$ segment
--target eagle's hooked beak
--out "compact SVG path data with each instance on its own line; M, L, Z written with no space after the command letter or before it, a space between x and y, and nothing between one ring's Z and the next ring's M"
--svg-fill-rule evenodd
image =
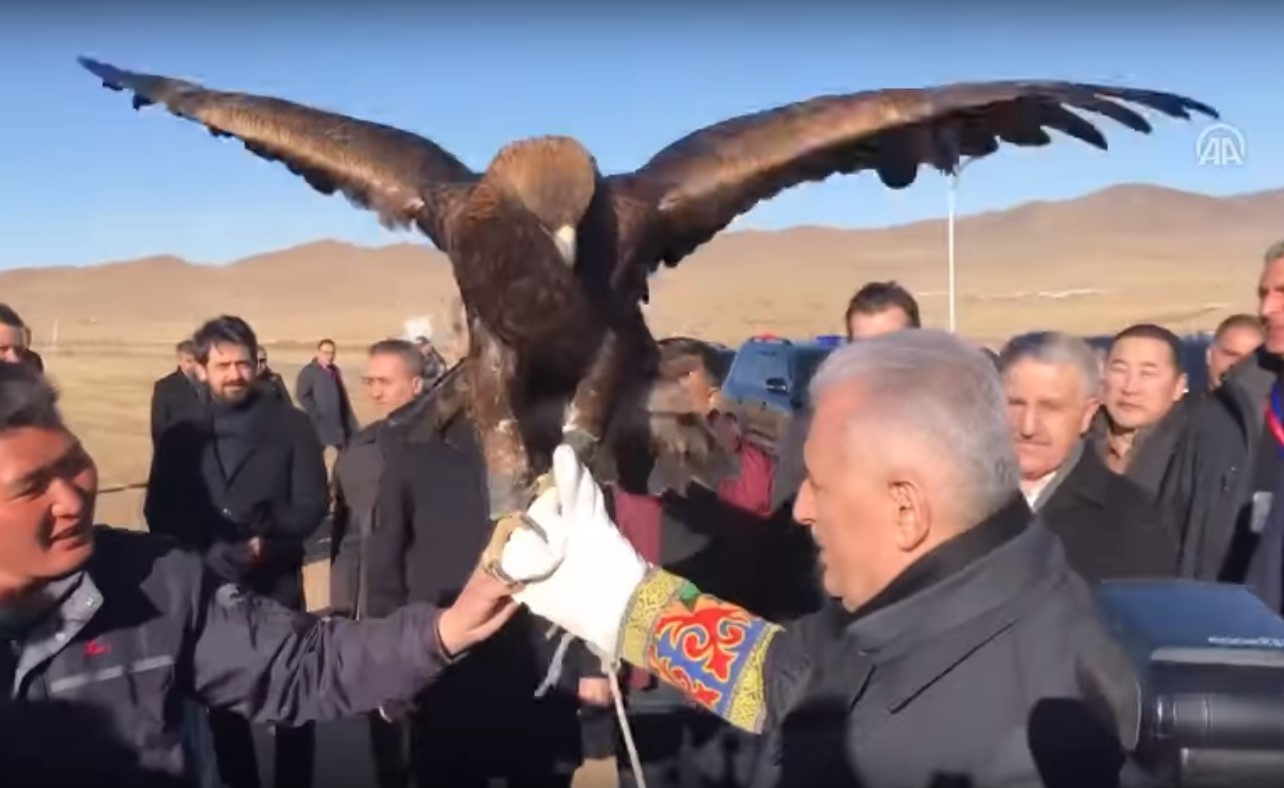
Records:
M567 225L562 225L552 236L554 242L565 263L569 266L573 266L576 259L576 230L573 226Z

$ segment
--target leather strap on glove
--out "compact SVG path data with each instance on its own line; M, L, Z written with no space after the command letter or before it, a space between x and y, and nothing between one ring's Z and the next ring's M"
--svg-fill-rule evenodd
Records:
M522 527L513 532L503 549L498 568L506 577L523 586L513 596L537 614L584 640L593 652L611 664L615 662L621 625L632 595L650 568L610 519L601 489L567 444L556 449L553 460L553 489L544 492L524 514L544 535Z

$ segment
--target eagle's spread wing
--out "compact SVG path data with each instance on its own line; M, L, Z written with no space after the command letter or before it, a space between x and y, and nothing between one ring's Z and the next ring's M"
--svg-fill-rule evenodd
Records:
M353 203L376 212L384 227L418 226L439 247L445 247L449 213L479 176L442 148L427 139L399 129L315 109L275 98L210 90L190 82L153 75L134 73L83 57L78 61L112 90L132 90L135 109L161 102L175 115L204 124L214 136L235 136L252 152L265 159L279 161L323 194L343 193Z
M1179 95L1146 90L1064 82L1005 81L955 84L925 89L896 89L821 97L727 120L697 131L667 146L637 171L612 177L622 240L640 245L634 259L657 268L661 261L672 266L756 204L802 182L823 180L834 174L874 169L889 188L903 188L914 182L919 164L927 163L944 172L954 172L961 157L984 157L996 151L1001 140L1020 146L1044 146L1052 140L1045 129L1055 129L1105 150L1106 138L1092 123L1068 108L1104 115L1138 132L1150 133L1148 120L1121 102L1141 105L1173 117L1189 119L1190 109L1217 118L1215 109Z

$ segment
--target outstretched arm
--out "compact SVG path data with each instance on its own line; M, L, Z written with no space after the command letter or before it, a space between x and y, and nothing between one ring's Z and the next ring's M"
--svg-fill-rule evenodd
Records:
M332 719L368 711L390 700L408 698L432 681L449 661L437 636L438 610L425 606L407 607L386 618L357 622L341 618L323 619L283 608L270 600L241 593L228 584L211 590L193 653L194 691L207 705L229 709L255 723L297 725L306 722Z
M499 536L503 575L523 582L513 597L535 613L579 637L598 655L624 660L652 672L707 709L748 732L761 733L784 715L795 666L802 666L799 656L804 623L787 631L732 604L703 593L685 579L646 563L610 519L601 490L568 444L557 447L553 459L554 486L534 502L523 519L533 526Z
M368 712L387 702L411 698L475 644L489 637L509 619L516 608L502 585L476 571L450 607L441 610L425 605L409 605L385 617L354 621L341 618L323 618L287 609L271 600L247 594L203 571L193 609L190 678L192 691L207 705L228 709L256 723L293 725Z
M784 631L782 627L758 617L737 606L699 591L690 581L653 567L634 593L626 611L620 637L619 657L652 673L710 711L739 728L754 733L761 733L766 725L768 698L765 664L768 651Z

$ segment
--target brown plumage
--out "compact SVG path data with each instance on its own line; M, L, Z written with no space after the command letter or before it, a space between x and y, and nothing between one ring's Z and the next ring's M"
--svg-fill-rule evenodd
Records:
M686 471L664 481L677 487L693 477L712 484L710 468L723 458L702 420L687 412L675 381L664 379L640 306L648 298L647 275L662 265L674 266L755 204L799 183L871 169L892 189L910 185L922 163L950 173L963 157L990 156L1004 141L1022 147L1047 145L1051 128L1105 150L1106 138L1079 111L1103 115L1138 132L1150 133L1149 122L1127 103L1189 120L1191 110L1215 118L1218 113L1204 104L1170 93L1067 82L1005 81L820 97L720 122L679 139L634 172L603 177L582 145L566 137L546 137L510 143L480 175L429 140L405 131L271 98L208 90L189 82L129 72L82 57L81 63L112 89L133 91L135 108L156 102L218 135L238 137L253 154L282 163L323 194L342 193L358 205L375 211L387 227L416 227L450 257L472 333L468 357L439 390L469 408L483 439L489 469L492 513L498 517L526 505L533 480L562 434L541 419L551 407L564 424L565 436L588 456L606 435L614 456L630 445L678 457Z

